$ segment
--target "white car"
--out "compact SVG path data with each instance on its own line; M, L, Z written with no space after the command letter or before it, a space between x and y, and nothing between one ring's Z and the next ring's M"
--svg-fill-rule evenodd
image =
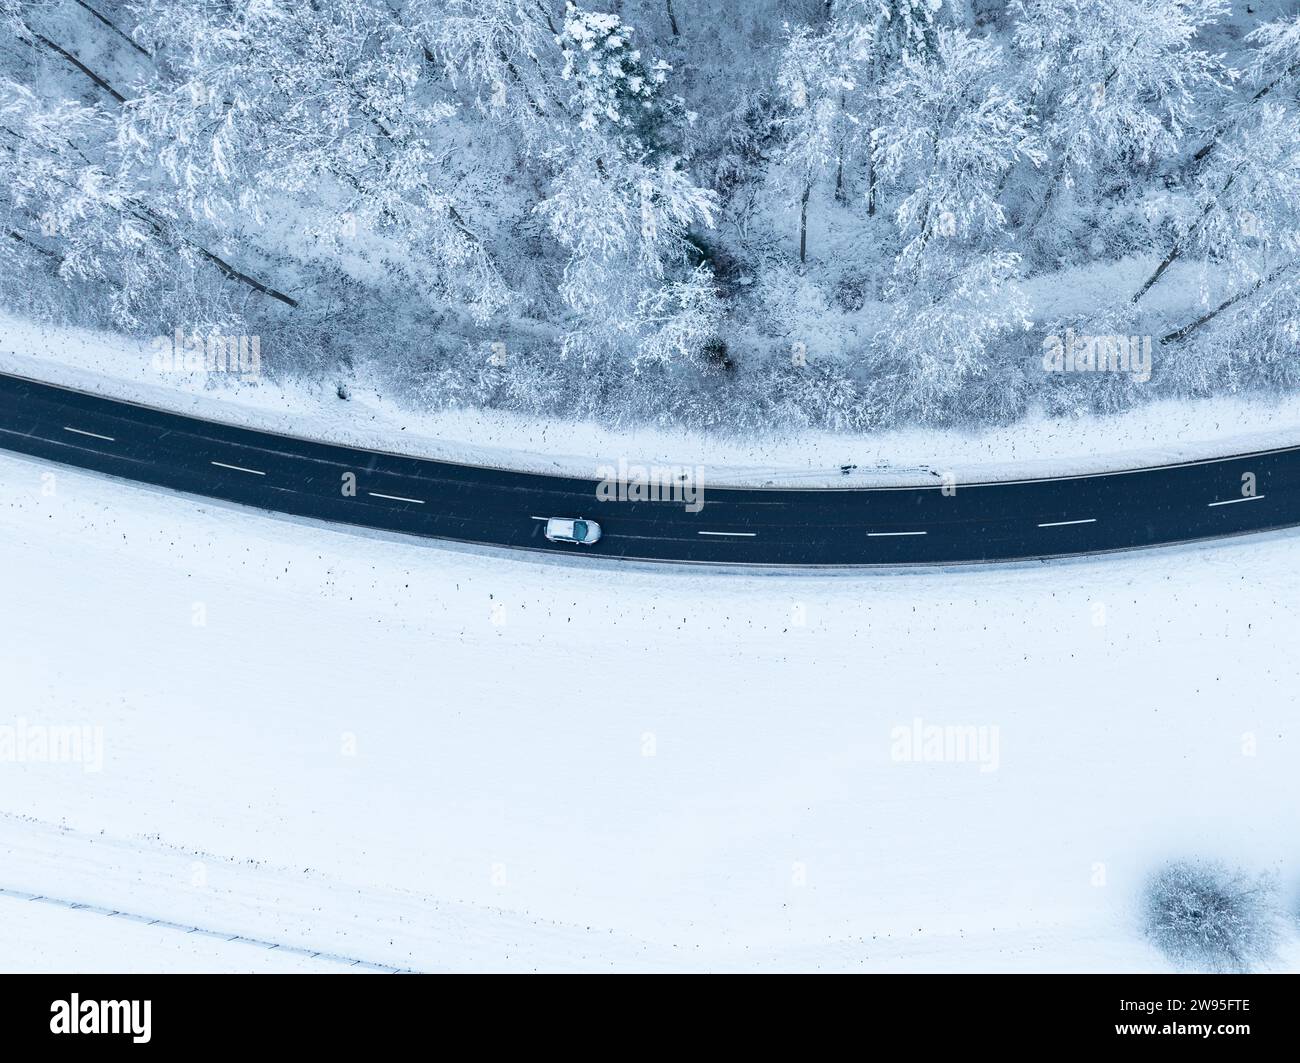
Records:
M601 537L601 528L596 522L583 519L551 518L546 521L545 536L549 541L585 545L595 544Z

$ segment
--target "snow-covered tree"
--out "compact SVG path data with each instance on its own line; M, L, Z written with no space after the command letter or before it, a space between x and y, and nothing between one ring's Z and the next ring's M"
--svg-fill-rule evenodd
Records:
M130 188L113 169L93 160L77 145L100 143L112 130L112 118L99 107L72 100L43 101L25 87L6 79L0 81L0 210L6 232L5 251L27 250L42 256L66 281L103 281L113 288L111 303L116 323L126 328L138 327L141 298L188 256L185 249L172 246L165 239L163 223L132 197Z
M1020 256L1003 250L983 253L926 257L912 274L895 279L887 293L892 309L884 326L873 339L871 358L875 388L888 394L888 407L894 416L931 423L951 418L964 392L988 372L992 360L1003 354L1011 337L1029 327L1028 308L1017 282Z
M698 358L701 352L719 339L722 325L722 305L710 270L698 266L688 272L682 280L672 281L644 293L638 302L637 315L640 337L634 365L639 370L650 364L664 367Z
M632 31L615 15L594 16L569 3L557 40L563 60L559 78L571 87L566 120L557 124L549 157L554 170L547 196L534 208L567 256L560 292L567 307L588 319L591 327L615 336L636 331L639 307L661 285L672 268L685 268L693 248L686 238L694 225L712 226L717 204L716 193L696 186L679 158L663 150L673 137L666 127L671 120L689 121L689 115L662 99L669 67L661 61L645 59L632 44Z
M1014 0L1016 51L1026 65L1034 106L1042 121L1042 136L1053 160L1040 193L1043 202L1034 219L1040 219L1058 196L1061 185L1070 186L1078 176L1123 165L1142 167L1176 152L1204 106L1204 97L1223 87L1225 77L1219 59L1198 43L1201 32L1226 14L1226 0Z
M559 28L543 3L522 3L518 0L410 0L400 22L421 44L421 50L439 78L444 79L454 90L471 89L475 108L491 126L509 126L529 143L543 149L555 124L565 113L559 42Z
M1016 374L1023 311L1016 274L1091 267L1100 256L1133 256L1157 232L1150 286L1191 277L1152 303L1088 305L1080 313L1182 342L1175 385L1203 391L1245 379L1287 381L1288 318L1300 272L1296 211L1300 21L1293 10L1241 37L1244 15L1222 28L1223 0L746 0L746 4L572 0L0 0L0 251L7 273L0 296L12 301L27 279L41 306L85 323L139 330L177 321L240 324L304 367L374 360L413 401L504 404L517 409L689 418L700 424L759 424L779 409L806 423L859 428L903 415L939 419L963 405L1004 414L1040 383ZM1208 346L1254 328L1270 358L1249 369L1240 350L1219 358ZM814 358L799 369L789 365L790 343L818 334ZM833 221L833 250L816 243L822 211Z
M872 146L886 106L881 89L906 60L919 61L934 54L938 46L938 28L945 23L941 0L843 0L828 6L831 15L821 27L787 27L776 73L777 94L784 107L778 124L784 140L776 164L793 186L800 206L800 263L806 262L808 207L815 186L834 172L836 197L845 197L845 166L861 154L868 169L865 197L868 215L875 214L878 200L878 183Z
M602 169L582 159L556 174L550 195L536 207L557 242L571 254L570 269L563 291L566 303L579 311L610 300L609 286L620 268L629 268L628 280L635 274L655 278L662 277L669 262L685 260L689 246L684 236L694 223L712 224L714 195L695 186L674 159L668 159L656 167L640 161L613 161Z
M1162 866L1148 881L1143 900L1143 915L1145 935L1177 965L1202 971L1247 972L1272 960L1282 936L1283 921L1276 880L1268 875L1254 876L1213 862L1179 861Z
M800 204L799 247L800 263L806 262L808 206L814 186L835 167L842 155L848 124L854 120L845 107L845 96L855 88L850 58L843 39L834 30L820 33L801 27L791 31L783 49L775 83L785 103L785 111L779 123L785 138L777 162L793 183Z
M984 371L993 347L1026 322L1023 301L1016 284L1020 256L1006 249L1006 212L998 198L1005 176L1021 160L1038 166L1043 158L1026 105L1007 89L1003 53L997 45L961 30L939 29L933 52L907 53L879 91L885 107L873 148L881 177L907 190L894 215L902 243L886 298L894 307L873 351L876 371L896 387L899 407L925 420L940 417L954 394Z
M655 140L654 117L665 106L660 91L672 66L662 59L647 63L632 42L633 31L617 15L580 10L570 2L558 41L563 57L562 79L573 87L569 104L578 116L578 126L587 132L602 127L633 136L644 149Z
M1190 254L1216 264L1216 272L1231 279L1238 287L1251 294L1292 267L1300 256L1300 155L1300 115L1276 103L1264 101L1256 107L1250 121L1239 124L1233 136L1219 146L1194 177L1191 200L1176 223L1177 234L1169 251L1133 299L1134 303L1163 277L1171 264ZM1242 300L1232 296L1220 307L1192 323L1196 328ZM1175 334L1180 340L1193 330L1185 326Z
M1230 266L1237 290L1164 337L1165 342L1181 342L1230 311L1239 319L1231 325L1238 335L1249 334L1253 352L1295 350L1296 339L1293 315L1300 283L1300 215L1294 206L1300 201L1298 147L1300 143L1300 118L1278 90L1293 87L1300 75L1300 15L1273 20L1246 37L1257 49L1247 69L1248 98L1233 105L1193 156L1193 200L1178 221L1174 242L1132 301L1136 302L1189 250ZM1290 372L1275 374L1290 381Z
M391 268L440 298L454 298L482 322L508 300L508 293L488 247L476 231L455 191L456 170L436 142L436 129L454 110L425 91L419 45L385 5L371 0L345 0L329 5L248 4L233 7L178 4L171 0L143 0L147 41L158 58L158 74L123 110L118 139L124 163L141 176L161 170L170 181L177 206L205 224L233 228L244 218L262 227L286 196L296 199L306 230L330 239L342 230L371 233L394 248L386 257Z
M1007 219L998 197L1004 176L1022 159L1038 166L1045 157L1036 137L1033 120L1025 104L1006 88L1002 52L996 45L960 30L941 30L934 54L905 55L899 68L880 89L886 108L884 124L876 131L874 153L880 173L894 181L906 180L912 187L895 212L896 222L905 243L899 262L913 264L937 237L972 244L1000 233Z
M1246 41L1256 46L1248 64L1246 82L1251 91L1246 99L1231 100L1223 110L1222 118L1204 139L1202 145L1194 155L1192 161L1199 164L1212 154L1230 129L1252 113L1253 108L1279 90L1294 84L1300 73L1300 15L1273 20L1247 35Z
M875 215L878 203L878 190L872 148L874 132L882 118L881 87L906 59L922 59L935 54L938 46L938 29L953 26L951 15L940 0L843 0L836 8L836 18L850 42L851 51L858 65L859 90L854 102L862 132L848 142L850 150L860 142L868 169L866 194L868 215Z
M1257 99L1264 90L1292 81L1300 76L1300 14L1279 18L1260 27L1247 36L1247 40L1257 46L1250 71L1253 82L1259 86L1260 92L1255 95Z

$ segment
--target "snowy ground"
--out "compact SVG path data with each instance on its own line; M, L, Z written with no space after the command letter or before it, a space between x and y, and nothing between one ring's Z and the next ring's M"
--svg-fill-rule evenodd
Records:
M235 971L255 973L327 972L346 968L336 963L312 960L277 949L268 949L175 930L121 917L110 919L91 911L43 902L0 897L0 918L5 928L3 970L30 973L113 973L128 970L182 972Z
M1300 534L1280 534L1089 561L864 575L745 575L549 561L344 531L207 503L0 454L0 551L7 576L0 631L5 727L90 726L80 758L0 762L0 917L0 968L339 970L352 961L415 969L616 969L1165 970L1135 925L1142 879L1166 857L1190 855L1277 873L1289 897L1300 887L1297 701ZM977 760L907 758L900 741L916 723L981 728ZM1294 927L1277 967L1300 971Z
M1036 417L982 433L912 429L866 435L812 432L745 440L675 430L611 429L592 422L569 423L483 410L416 411L362 383L353 383L350 402L338 399L333 382L316 385L262 378L244 381L221 374L163 373L154 368L152 348L114 336L17 320L0 312L0 370L124 399L252 427L384 450L486 465L593 476L598 465L623 459L648 465L703 466L706 482L805 486L932 482L933 473L950 472L962 481L1068 474L1168 463L1300 443L1300 394L1269 399L1259 396L1156 402L1116 416L1063 419ZM1042 295L1043 312L1064 311L1056 288L1051 302ZM842 465L857 465L857 472L847 478L839 472Z

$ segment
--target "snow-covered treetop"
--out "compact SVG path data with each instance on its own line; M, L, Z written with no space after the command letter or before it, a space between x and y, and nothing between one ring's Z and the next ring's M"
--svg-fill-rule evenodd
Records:
M656 89L666 81L672 66L661 60L645 64L639 51L632 46L632 30L617 15L579 10L571 1L566 7L563 29L556 39L565 60L561 77L575 86L573 101L580 113L579 125L584 129L594 129L601 121L631 129L641 118L634 111L651 109Z

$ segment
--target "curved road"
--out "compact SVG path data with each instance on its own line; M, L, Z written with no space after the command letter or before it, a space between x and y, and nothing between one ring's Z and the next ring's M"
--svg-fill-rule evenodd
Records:
M344 447L221 424L0 374L0 447L27 455L185 492L298 516L461 542L624 559L728 564L849 566L1003 561L1112 551L1300 525L1300 447L1117 473L1019 481L894 488L703 488L703 507L691 513L681 501L598 501L595 481L498 470ZM605 536L589 548L548 543L542 535L542 519L551 516L591 518L600 522Z

